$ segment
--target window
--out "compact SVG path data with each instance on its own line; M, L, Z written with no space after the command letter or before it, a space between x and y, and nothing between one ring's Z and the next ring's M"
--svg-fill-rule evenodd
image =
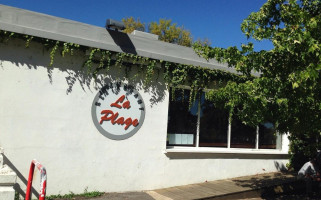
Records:
M214 107L213 103L210 102L205 100L205 98L204 93L201 97L200 114L200 123L199 128L200 132L199 137L199 146L202 147L227 147L228 125L228 112L218 109Z
M259 125L259 148L264 149L276 149L277 147L277 133L275 129L273 124L268 122L264 123Z
M181 146L204 147L237 148L260 149L275 149L279 148L280 138L276 132L273 124L268 122L260 124L256 127L251 127L244 124L234 116L230 122L229 119L229 114L226 110L218 109L210 102L205 99L205 95L203 92L193 103L189 108L189 103L190 91L185 89L175 89L174 97L170 89L170 96L168 117L167 146Z
M245 125L239 120L235 117L233 117L231 124L231 148L255 148L256 142L256 128L255 128Z
M198 119L198 102L195 102L189 109L189 99L190 95L188 90L175 90L175 100L169 104L168 125L168 145L189 146L196 146L197 123ZM172 100L172 93L170 97Z

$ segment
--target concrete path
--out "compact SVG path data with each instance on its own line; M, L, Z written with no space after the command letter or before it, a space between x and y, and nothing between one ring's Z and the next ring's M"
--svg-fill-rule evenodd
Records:
M108 193L102 196L94 199L97 200L153 200L177 200L212 199L243 199L248 198L257 199L259 191L265 188L272 188L276 192L282 192L283 189L281 185L292 183L296 181L295 175L288 173L268 173L266 174L262 174L251 176L247 176L230 179L206 182L202 183L180 186L160 189L149 191L140 192L118 193Z

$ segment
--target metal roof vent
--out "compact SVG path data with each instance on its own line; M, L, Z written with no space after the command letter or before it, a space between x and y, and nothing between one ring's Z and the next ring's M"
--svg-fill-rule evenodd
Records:
M125 26L123 22L114 20L112 19L107 19L105 27L108 29L112 29L117 31L120 30L124 30L125 28Z

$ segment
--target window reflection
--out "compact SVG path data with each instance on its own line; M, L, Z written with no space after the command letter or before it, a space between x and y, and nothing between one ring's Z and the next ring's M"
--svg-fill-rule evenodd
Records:
M276 145L277 135L275 128L273 124L269 122L265 122L267 123L260 124L259 127L259 148L262 149L276 149Z
M225 111L220 109L215 108L213 103L206 100L205 99L205 95L203 94L201 98L200 122L200 127L199 146L202 147L227 147L228 122L228 112Z
M251 127L244 124L238 119L235 117L233 117L231 125L231 148L255 148L256 138L256 128Z
M196 137L197 123L198 101L195 101L189 109L189 104L190 90L175 89L174 99L172 95L172 91L170 91L170 98L168 120L168 127L167 131L168 135L167 141L168 145L189 146L195 146Z

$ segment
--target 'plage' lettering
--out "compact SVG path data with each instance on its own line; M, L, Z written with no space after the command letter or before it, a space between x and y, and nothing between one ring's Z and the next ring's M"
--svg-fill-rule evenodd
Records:
M127 130L131 125L135 127L137 127L139 123L137 118L133 120L131 117L126 118L126 119L123 117L119 117L119 113L118 112L114 113L114 111L110 110L102 110L101 113L103 115L101 118L99 123L101 124L105 121L109 121L114 125L116 124L121 125L125 125L124 129ZM125 101L123 104L124 98L125 100L125 95L123 95L117 99L114 103L110 104L110 107L115 107L119 109L123 109L122 108L126 109L130 109L130 101ZM119 104L122 103L122 105Z

